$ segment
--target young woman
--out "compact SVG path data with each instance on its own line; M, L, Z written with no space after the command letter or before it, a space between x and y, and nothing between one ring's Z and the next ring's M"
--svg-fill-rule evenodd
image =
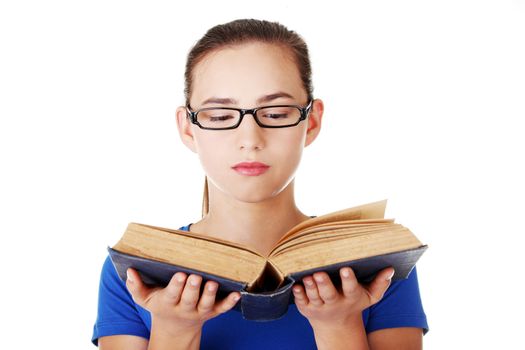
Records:
M215 236L249 246L264 254L268 253L284 232L310 217L297 208L294 198L294 175L301 159L303 148L311 144L320 132L323 113L323 102L312 97L311 70L306 44L296 33L277 23L254 20L238 20L211 28L189 53L186 69L186 106L178 108L176 114L179 133L183 143L199 157L207 178L205 209L202 220L179 229ZM103 265L100 287L98 316L92 341L103 349L355 349L421 349L422 334L428 329L420 298L415 268L406 280L389 283L394 270L388 268L380 272L370 285L359 285L350 268L341 268L342 287L335 288L327 274L322 272L307 277L293 288L295 302L283 318L269 322L256 322L244 320L239 312L231 310L241 296L236 291L222 300L214 300L218 285L211 281L206 282L200 294L201 276L176 273L166 288L150 288L142 283L136 271L129 269L126 284L119 279L109 259Z

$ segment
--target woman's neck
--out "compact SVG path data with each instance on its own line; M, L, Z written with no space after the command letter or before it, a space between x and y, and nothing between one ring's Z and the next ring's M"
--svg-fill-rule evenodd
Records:
M253 203L243 202L226 195L209 183L209 212L203 219L191 225L190 231L196 232L246 245L264 255L268 255L274 246L285 233L294 226L310 218L305 215L296 207L294 197L294 180L276 196L261 202Z

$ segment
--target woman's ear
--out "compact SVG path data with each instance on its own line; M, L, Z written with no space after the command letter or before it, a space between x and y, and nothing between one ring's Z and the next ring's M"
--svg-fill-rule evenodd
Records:
M304 147L306 147L312 143L316 138L320 132L323 113L324 111L324 105L321 99L315 99L312 104L311 110L309 115L307 119L308 125L308 129L307 127L305 142Z
M186 108L183 106L181 106L176 109L176 118L179 134L182 141L192 152L197 153L196 149L195 140L192 128L192 124L187 114Z

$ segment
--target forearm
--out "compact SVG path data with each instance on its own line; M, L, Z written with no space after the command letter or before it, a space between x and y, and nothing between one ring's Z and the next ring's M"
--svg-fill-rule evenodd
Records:
M335 326L317 325L312 325L317 346L319 350L335 350L339 349L352 350L369 350L367 336L361 316L362 315L357 315L355 318L344 324L339 324Z
M194 350L192 349L198 350L200 346L200 341L202 328L197 328L191 327L191 328L175 330L173 328L169 329L165 329L160 322L158 325L153 319L149 343L148 350Z

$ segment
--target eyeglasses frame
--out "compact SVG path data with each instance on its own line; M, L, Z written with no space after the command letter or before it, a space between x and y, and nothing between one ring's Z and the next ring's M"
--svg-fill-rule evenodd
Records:
M192 123L198 126L202 129L209 130L222 130L235 129L241 124L243 119L246 114L251 114L254 118L256 122L260 127L265 128L283 128L292 127L297 125L303 120L307 118L311 110L313 103L313 99L311 99L305 107L297 105L274 105L262 106L250 109L245 109L230 107L213 107L203 108L196 111L192 111L190 105L186 106L187 115ZM294 124L287 125L281 126L270 126L262 124L258 119L256 113L259 109L268 108L270 107L294 107L300 110L301 115L298 121ZM197 120L197 114L202 111L211 110L215 110L217 109L230 110L234 110L239 112L240 116L239 120L237 124L230 127L218 128L203 127Z

